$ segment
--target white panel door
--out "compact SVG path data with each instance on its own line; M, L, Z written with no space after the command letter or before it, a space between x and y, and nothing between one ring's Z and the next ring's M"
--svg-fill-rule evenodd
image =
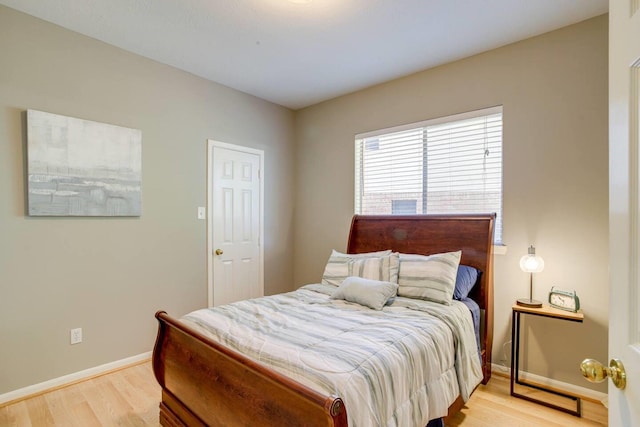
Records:
M210 272L209 306L216 306L242 300L263 296L263 254L261 242L262 238L262 189L261 172L263 160L263 151L213 141L209 141L209 198L208 207L210 227L208 248Z
M610 298L609 331L609 357L620 359L626 368L627 380L626 389L618 389L609 380L609 425L617 427L640 426L640 316L638 312L640 308L640 244L639 194L640 183L639 164L640 158L639 141L640 35L640 0L610 0L609 31L609 128L610 250ZM600 361L607 365L609 361Z

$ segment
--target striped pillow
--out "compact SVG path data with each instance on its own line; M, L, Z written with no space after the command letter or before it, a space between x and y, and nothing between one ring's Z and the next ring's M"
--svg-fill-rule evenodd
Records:
M399 286L398 296L428 300L448 305L452 302L458 266L461 258L461 251L437 254L427 256L410 254L400 254L400 261L398 282Z
M399 261L399 253L393 253L389 255L377 258L370 258L354 259L349 262L348 267L348 276L358 277L372 280L395 283L398 283Z
M328 284L338 286L349 276L349 263L353 260L372 258L377 258L390 255L392 250L355 254L346 254L333 250L331 255L328 260L321 281L322 284Z

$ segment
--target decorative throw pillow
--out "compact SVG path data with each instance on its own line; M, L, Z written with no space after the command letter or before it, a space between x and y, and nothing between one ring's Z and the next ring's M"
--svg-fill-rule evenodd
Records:
M355 303L377 310L381 310L390 298L394 297L397 293L398 288L398 284L385 281L374 280L351 276L346 278L343 282L332 294L330 298L344 300Z
M473 267L464 265L459 265L457 273L453 298L457 300L462 300L468 297L468 295L471 291L475 285L479 276L479 271Z
M429 256L410 254L400 254L399 283L398 296L428 300L448 305L452 302L457 272L461 256L461 251L430 255Z
M331 255L328 260L320 283L338 286L349 276L349 262L353 260L369 258L374 258L391 255L391 250L356 254L346 254L333 250Z

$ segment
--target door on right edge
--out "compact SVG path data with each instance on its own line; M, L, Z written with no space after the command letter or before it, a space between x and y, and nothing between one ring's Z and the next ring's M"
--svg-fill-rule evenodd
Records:
M609 217L610 224L609 255L610 270L609 335L609 359L620 359L624 365L627 377L626 389L619 389L609 380L609 425L613 427L640 426L640 313L640 260L639 175L640 152L639 148L640 62L640 0L609 0L610 9L609 18L609 189L610 196ZM607 366L609 361L600 361Z

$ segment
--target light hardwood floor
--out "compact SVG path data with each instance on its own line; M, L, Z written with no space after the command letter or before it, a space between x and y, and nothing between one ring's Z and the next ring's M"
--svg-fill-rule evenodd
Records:
M160 389L153 376L150 363L146 362L35 397L5 406L0 408L0 427L18 426L23 427L57 426L64 427L158 426L158 405L160 398ZM562 427L575 426L607 426L607 410L600 404L583 401L583 418L579 418L539 405L509 396L509 382L507 378L494 375L488 385L478 387L465 407L448 425L452 427L510 427L521 426L525 427L552 426Z
M160 400L160 388L153 375L150 362L146 362L82 382L0 408L0 426L5 427L13 426L26 427L55 426L64 427L159 426L158 417L158 404Z
M494 374L486 386L481 385L475 391L465 406L447 426L452 427L493 427L497 426L520 427L567 427L590 426L607 426L607 409L600 403L582 400L582 417L578 417L528 401L510 396L510 383L509 378ZM518 386L517 391L523 394L528 395L575 410L575 402L565 398L523 387Z

